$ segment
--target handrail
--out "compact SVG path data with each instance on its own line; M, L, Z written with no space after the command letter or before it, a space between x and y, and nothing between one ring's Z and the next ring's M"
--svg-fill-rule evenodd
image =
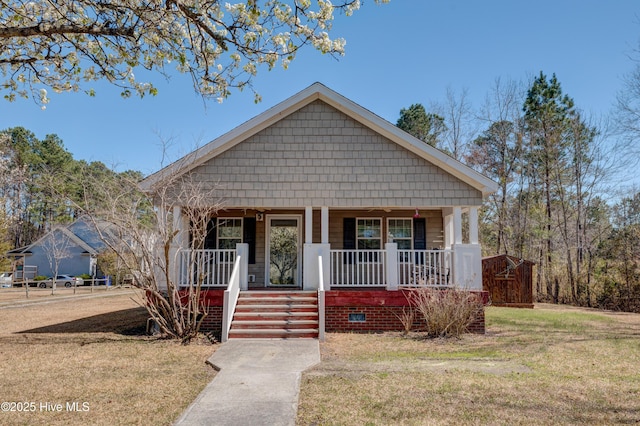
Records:
M223 308L222 328L221 339L222 342L227 342L232 320L237 303L240 291L240 264L242 260L242 256L238 254L233 268L227 289L224 291Z
M318 293L318 337L320 341L324 341L325 337L325 292L323 264L323 260L322 255L318 255L318 274L319 278Z

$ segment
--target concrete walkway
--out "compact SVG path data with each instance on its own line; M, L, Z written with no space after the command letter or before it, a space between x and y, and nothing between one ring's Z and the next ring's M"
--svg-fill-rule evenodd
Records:
M301 373L320 362L319 342L314 339L271 340L263 339L238 339L225 342L208 360L219 372L178 420L175 425L228 425L239 426L270 425L295 425Z

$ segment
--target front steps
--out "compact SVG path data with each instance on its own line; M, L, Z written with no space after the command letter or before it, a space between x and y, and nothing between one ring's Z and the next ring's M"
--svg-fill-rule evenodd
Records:
M318 338L318 315L317 292L313 291L245 291L240 293L228 338Z

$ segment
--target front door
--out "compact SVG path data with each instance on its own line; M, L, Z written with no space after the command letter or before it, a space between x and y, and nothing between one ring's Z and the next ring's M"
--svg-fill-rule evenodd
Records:
M301 279L301 216L293 215L268 215L267 221L266 268L267 285L275 287L301 287Z

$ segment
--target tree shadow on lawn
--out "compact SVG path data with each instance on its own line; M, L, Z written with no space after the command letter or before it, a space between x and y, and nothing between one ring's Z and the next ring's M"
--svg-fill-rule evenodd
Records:
M15 334L34 334L53 333L57 334L70 333L112 333L130 336L137 336L146 335L146 323L149 315L146 309L142 307L138 307L95 315L79 319L27 330L21 331Z

